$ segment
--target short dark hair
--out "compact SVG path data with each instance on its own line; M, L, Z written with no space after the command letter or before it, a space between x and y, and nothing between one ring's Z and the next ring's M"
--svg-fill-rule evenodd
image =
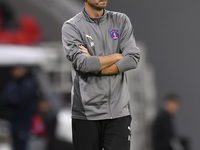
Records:
M164 99L164 101L170 101L179 102L180 100L180 96L178 94L174 93L170 93L166 95Z

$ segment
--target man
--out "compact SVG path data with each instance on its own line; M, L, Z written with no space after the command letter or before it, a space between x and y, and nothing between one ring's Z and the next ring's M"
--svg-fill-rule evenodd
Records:
M173 94L170 94L166 96L163 109L159 112L153 124L153 133L152 131L153 139L153 144L154 150L173 150L176 144L177 145L180 147L178 142L174 141L175 137L174 125L173 122L172 118L173 114L175 114L178 108L179 104L178 99L179 101L179 97L177 95Z
M76 150L130 150L130 125L131 119L129 107L129 102L130 98L127 83L127 78L125 72L131 69L135 69L137 67L140 57L139 50L136 46L131 23L128 17L124 14L105 10L107 4L107 0L84 0L85 6L81 12L71 19L65 22L62 29L62 40L66 56L72 62L72 78L73 82L72 93L72 120L73 142Z
M35 82L33 78L27 74L27 70L24 68L20 66L12 68L11 73L13 80L11 80L8 84L8 85L3 92L1 97L0 98L0 105L2 105L3 111L3 118L4 118L10 122L11 126L14 150L27 150L27 144L29 136L29 132L31 128L31 118L34 112L34 106L36 98L36 86Z

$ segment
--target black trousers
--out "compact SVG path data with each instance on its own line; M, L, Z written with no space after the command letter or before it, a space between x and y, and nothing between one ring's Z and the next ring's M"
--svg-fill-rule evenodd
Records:
M27 146L29 138L29 134L30 126L31 126L30 123L28 123L24 122L26 123L13 123L12 122L11 127L13 142L14 150L27 150Z
M131 116L127 116L115 119L103 120L94 121L90 120L86 120L72 119L73 142L75 150L130 150L130 143L131 129L130 131Z

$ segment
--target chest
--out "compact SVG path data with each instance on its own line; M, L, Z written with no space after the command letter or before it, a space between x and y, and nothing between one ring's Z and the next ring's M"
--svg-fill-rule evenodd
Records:
M118 25L111 22L107 22L103 21L105 22L100 22L99 24L95 23L92 23L88 22L84 24L84 27L82 31L81 29L81 34L84 45L88 50L91 55L98 56L107 55L120 52L119 46L120 42L120 28Z

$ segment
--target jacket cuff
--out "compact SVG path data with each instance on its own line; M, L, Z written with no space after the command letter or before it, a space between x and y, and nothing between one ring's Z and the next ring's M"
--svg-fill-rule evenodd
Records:
M90 73L95 72L99 72L100 70L100 61L98 57L96 56L89 56L91 57L87 57L85 60L85 65L84 67L83 65L81 70L84 72L92 72Z
M137 68L137 64L135 60L132 58L128 56L126 56L124 57L115 63L117 66L120 74L121 73L122 73L129 70Z

